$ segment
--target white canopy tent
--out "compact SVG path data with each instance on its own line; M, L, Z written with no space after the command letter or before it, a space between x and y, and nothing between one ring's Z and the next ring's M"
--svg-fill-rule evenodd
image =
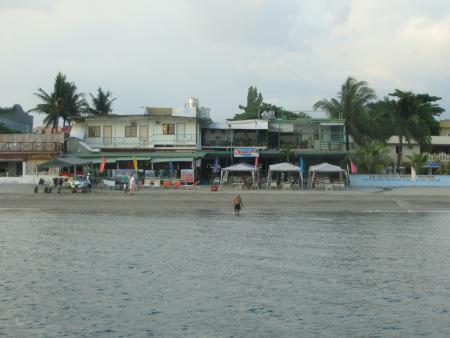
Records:
M273 164L275 165L269 165L269 167L267 181L269 183L271 179L273 172L286 172L290 173L294 172L299 174L300 180L303 187L303 178L301 170L301 168L292 164L287 162L282 162L284 163Z
M229 173L240 172L244 172L251 173L253 181L254 184L255 180L255 176L256 170L255 166L247 163L241 162L242 163L235 164L225 168L222 168L221 173L221 184L226 183L228 180Z
M346 170L341 168L341 167L324 162L320 164L313 166L312 165L309 169L308 179L309 183L309 188L311 191L313 184L314 180L316 176L316 174L321 173L338 173L340 181L343 181L342 176L344 174L348 180L348 175Z

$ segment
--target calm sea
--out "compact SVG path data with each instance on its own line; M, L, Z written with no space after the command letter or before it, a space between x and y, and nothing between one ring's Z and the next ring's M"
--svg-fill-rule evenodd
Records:
M160 212L50 212L3 209L0 218L0 336L15 337L248 337L426 336L441 337L450 336L450 229L448 213L310 213L290 211L245 210L241 216L235 216L230 212L203 210L167 214Z

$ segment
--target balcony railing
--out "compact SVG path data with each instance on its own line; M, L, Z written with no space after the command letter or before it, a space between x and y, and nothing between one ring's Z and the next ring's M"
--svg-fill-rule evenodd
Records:
M0 142L0 153L56 153L62 151L63 147L63 144L58 142Z
M132 137L124 137L86 138L85 142L93 148L142 148L165 147L190 146L196 146L196 134L184 134L182 135L157 135L145 138Z
M450 155L446 153L435 153L431 154L429 153L425 153L423 154L428 156L428 161L437 162L450 162Z

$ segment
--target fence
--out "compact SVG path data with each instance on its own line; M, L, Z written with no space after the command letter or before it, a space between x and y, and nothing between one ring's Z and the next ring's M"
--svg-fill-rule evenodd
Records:
M424 153L424 155L427 155L429 161L438 162L449 162L450 160L450 155L446 153L438 153L432 154L428 153Z

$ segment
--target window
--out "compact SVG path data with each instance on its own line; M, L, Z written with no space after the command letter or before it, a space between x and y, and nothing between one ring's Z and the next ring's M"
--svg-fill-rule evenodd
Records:
M89 126L88 131L88 137L100 137L100 126Z
M125 137L137 137L137 127L135 126L125 126Z
M175 124L171 123L172 124L163 124L163 134L166 135L174 135L175 133Z

